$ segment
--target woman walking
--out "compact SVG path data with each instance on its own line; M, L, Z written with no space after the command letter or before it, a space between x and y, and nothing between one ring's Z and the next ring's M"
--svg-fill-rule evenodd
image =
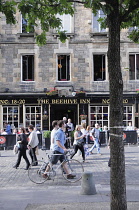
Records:
M30 165L30 163L26 155L27 145L28 144L27 137L25 133L25 129L22 127L21 129L20 127L20 132L21 132L18 143L19 143L19 147L18 158L16 164L12 167L17 169L19 166L21 161L22 155L23 157L24 158L26 163L26 167L25 170L29 170L28 169Z
M83 139L83 138L86 136L82 134L81 129L81 125L76 125L74 136L74 141L73 145L74 151L72 155L71 154L71 158L77 153L78 149L80 150L82 154L83 162L85 162L85 158L84 143L85 143Z

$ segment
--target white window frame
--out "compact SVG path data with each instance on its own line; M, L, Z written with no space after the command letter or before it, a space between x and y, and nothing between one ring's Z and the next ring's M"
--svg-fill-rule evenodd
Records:
M99 81L100 83L101 82L108 81L108 70L107 65L108 67L107 62L107 53L105 52L103 53L102 51L101 53L100 52L96 53L93 53L92 60L92 64L93 72L92 70L93 74L92 76L93 82L99 82L94 80L94 55L104 55L105 57L105 80Z
M67 31L65 32L68 33L73 33L74 31L74 17L69 14L65 14L61 15L57 14L56 17L61 19L62 21L62 28L60 29L65 30ZM66 24L64 20L66 18L64 17L69 17L69 26L70 24L69 30L64 29L66 28L64 27L67 26L67 22Z
M138 78L137 80L137 67L136 69L137 65L136 67L137 59L137 55L139 55L139 52L135 52L137 53L129 53L129 58L130 56L130 55L134 55L135 57L135 78L134 79L130 79L130 76L129 74L129 78L130 81L134 81L139 80ZM130 62L129 60L129 73L130 75ZM138 72L139 74L139 69Z
M13 124L17 130L19 128L19 106L12 106L8 105L10 106L4 106L2 107L3 119L3 124L8 122L11 126ZM10 110L8 109L15 110L15 107L18 111L18 113L17 114L14 112L7 112ZM12 119L11 120L7 117L10 115L12 116ZM15 116L16 114L18 116L17 119L18 120L15 120ZM7 111L6 113L3 111L6 107ZM4 116L6 116L6 119L4 119ZM15 126L15 123L17 123L17 126Z
M21 54L21 82L25 82L29 81L30 82L34 82L35 80L35 54L31 54L27 53L25 54ZM23 56L28 56L26 55L30 55L34 56L34 76L33 80L26 80L28 81L23 80L23 75L22 77L23 73Z
M56 72L57 82L70 82L71 80L71 54L67 53L60 53L56 55ZM68 80L60 80L62 81L58 80L58 56L60 56L61 55L66 55L70 56L69 67L69 75L70 79Z
M101 24L97 21L101 16L102 18L105 17L104 13L101 11L103 10L99 10L96 16L92 13L92 29L94 33L101 33L106 32L106 29L101 29ZM95 27L96 25L97 23L97 27ZM101 14L102 13L104 14Z
M24 105L24 127L27 128L28 128L27 124L26 124L28 120L28 125L32 124L32 122L34 122L36 123L32 125L35 127L36 127L38 121L40 124L40 126L38 127L41 131L42 127L42 106L40 105L26 105L28 104ZM37 113L36 110L39 106L40 110L40 111L41 112ZM31 119L31 115L34 115L35 117L35 119L33 120ZM35 108L35 112L31 112L31 108ZM36 119L37 115L38 114L40 115L40 119ZM30 112L26 112L26 108L29 108L30 110ZM28 119L27 120L27 115L30 115L30 118Z

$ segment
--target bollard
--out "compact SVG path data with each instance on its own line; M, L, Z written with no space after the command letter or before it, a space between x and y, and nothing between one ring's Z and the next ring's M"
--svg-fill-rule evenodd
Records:
M81 185L81 190L80 194L85 195L93 195L97 194L95 186L93 179L93 173L91 172L84 172L82 176Z

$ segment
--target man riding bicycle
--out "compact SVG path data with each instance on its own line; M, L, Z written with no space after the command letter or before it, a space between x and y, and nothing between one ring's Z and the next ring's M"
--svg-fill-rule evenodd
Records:
M55 134L54 139L56 143L55 144L53 148L54 149L53 153L54 155L52 157L51 162L52 164L56 164L58 161L59 159L61 163L65 160L65 156L64 153L68 151L67 150L64 145L66 140L64 130L63 132L64 126L64 121L60 120L59 122L58 120L58 124L59 128ZM72 174L69 171L68 167L66 163L65 163L61 166L63 166L64 171L67 175L67 179L72 179L76 176ZM50 170L50 165L48 164L46 169L43 175L44 178L48 178L47 172Z

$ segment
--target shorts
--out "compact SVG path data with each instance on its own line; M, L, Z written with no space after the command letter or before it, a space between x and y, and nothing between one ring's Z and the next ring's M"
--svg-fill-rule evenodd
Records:
M60 151L54 151L53 154L57 154L57 155L53 155L51 159L51 163L53 164L57 164L58 160L60 160L61 164L65 159L65 158L64 154L59 152ZM59 154L60 155L58 155L58 154Z

